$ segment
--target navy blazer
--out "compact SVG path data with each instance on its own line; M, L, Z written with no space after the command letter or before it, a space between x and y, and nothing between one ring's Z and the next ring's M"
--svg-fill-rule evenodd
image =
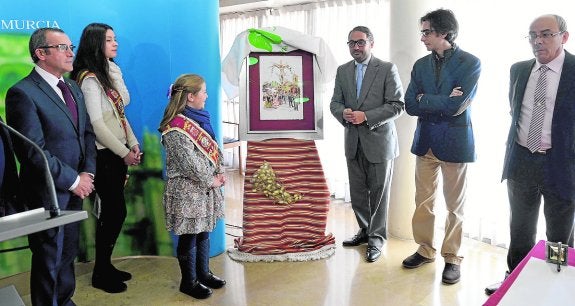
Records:
M330 105L330 110L333 115L345 128L344 141L346 158L351 160L355 157L358 145L360 145L368 161L372 163L379 163L396 158L399 154L399 148L396 129L394 121L403 113L404 109L402 85L396 65L392 63L383 61L372 55L365 72L359 97L356 92L355 61L350 61L338 67L335 82L334 90ZM345 108L363 111L367 118L366 124L355 125L345 122L343 118L343 112Z
M551 136L552 148L548 151L545 175L545 180L547 187L556 192L561 197L567 200L573 201L575 196L575 56L565 51L565 57L554 107L551 130ZM518 124L525 90L535 59L514 63L510 70L510 81L509 98L512 120L509 132L503 170L502 180L508 179L510 164L514 156L514 150L517 146L512 145L516 142Z
M473 55L464 51L457 47L443 65L439 78L437 80L435 74L436 65L433 53L417 60L412 69L410 82L405 95L406 111L409 115L418 117L417 125L414 136L411 152L416 155L423 156L431 149L433 153L439 160L458 163L472 162L476 160L474 137L471 120L470 105L476 93L481 69L481 64L479 59ZM461 87L462 96L448 97L455 87ZM424 94L418 103L416 99L419 93Z
M20 212L24 209L18 205L16 196L18 191L19 181L14 155L10 132L6 129L0 126L0 157L3 161L3 167L1 167L0 176L0 217ZM0 116L0 121L3 121Z
M10 125L37 144L42 148L47 158L56 189L58 201L61 209L67 209L67 205L72 194L68 189L72 186L80 172L95 173L96 154L95 137L86 108L82 92L74 80L64 79L70 88L78 107L78 127L74 125L70 112L63 101L47 82L33 69L31 73L8 90L6 98L6 109L7 121ZM20 140L13 138L16 155L21 164L20 175L24 203L29 208L50 207L50 199L46 189L42 157L31 147Z

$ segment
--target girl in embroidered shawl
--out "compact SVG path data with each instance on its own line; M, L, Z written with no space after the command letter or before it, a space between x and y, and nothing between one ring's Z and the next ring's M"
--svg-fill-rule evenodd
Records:
M205 81L200 75L186 74L179 77L171 88L170 101L166 108L159 129L162 134L162 142L166 152L166 171L167 179L163 200L165 210L167 231L172 231L179 236L177 256L182 276L179 290L197 299L209 298L213 290L225 286L225 281L212 274L209 268L209 233L214 229L217 219L223 217L223 195L220 187L224 185L225 181L221 156L210 121L210 115L204 108L207 95Z
M128 287L124 282L132 278L130 273L116 269L111 262L111 258L114 246L122 228L127 212L124 191L128 166L140 164L140 151L139 144L124 113L124 106L130 102L130 97L124 82L121 70L115 63L114 59L117 55L118 45L114 31L109 25L98 23L92 23L85 27L81 36L79 46L71 75L80 85L83 92L87 108L96 137L97 152L95 186L97 197L96 204L99 200L100 211L96 225L96 255L95 264L92 276L92 286L110 293L124 292Z

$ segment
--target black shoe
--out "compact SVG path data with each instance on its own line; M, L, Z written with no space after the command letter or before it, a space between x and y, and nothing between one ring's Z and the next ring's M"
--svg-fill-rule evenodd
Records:
M490 285L485 288L485 294L489 296L493 294L493 293L499 289L502 284L502 282L498 282Z
M374 262L380 257L381 253L381 252L378 248L374 246L368 245L366 253L366 261L369 262Z
M95 288L100 289L108 293L118 293L123 292L127 290L127 285L123 282L118 279L112 279L108 277L103 277L97 274L92 274L92 286Z
M196 280L197 281L192 281L192 283L191 284L187 284L181 283L179 288L180 292L184 293L197 299L203 299L207 298L212 295L212 290L208 288Z
M417 268L427 263L431 263L436 259L432 258L428 258L424 257L418 253L416 251L415 253L405 259L402 263L403 267L410 269Z
M460 281L460 265L449 263L445 263L445 265L444 269L442 273L442 282L446 284L454 284Z
M499 282L490 285L485 288L485 294L489 296L499 289L503 282ZM509 276L510 272L506 270L504 280Z
M360 245L368 242L368 236L362 231L360 231L360 232L351 238L347 240L344 240L342 244L344 246L358 246Z
M110 273L113 277L122 281L127 281L131 279L132 279L132 274L128 272L120 270L119 270L113 266Z
M199 281L204 285L210 288L214 289L218 289L223 287L226 283L226 281L216 276L210 271L209 270L208 276L204 278L199 278Z

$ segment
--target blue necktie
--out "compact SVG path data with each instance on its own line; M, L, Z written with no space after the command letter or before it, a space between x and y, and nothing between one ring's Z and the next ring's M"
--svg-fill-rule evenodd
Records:
M64 101L70 112L71 113L74 124L76 127L78 124L78 115L77 106L72 95L70 90L66 84L61 80L57 83L57 87L61 90L63 95Z
M363 76L363 66L365 65L360 63L356 65L356 97L359 98L361 88L362 84Z

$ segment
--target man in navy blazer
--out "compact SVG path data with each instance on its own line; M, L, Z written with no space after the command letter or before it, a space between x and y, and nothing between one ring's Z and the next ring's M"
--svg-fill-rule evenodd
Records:
M347 45L354 60L340 66L337 71L334 90L330 105L330 109L333 115L345 128L345 153L350 184L350 193L353 210L360 229L353 238L343 241L343 246L356 246L368 242L366 257L367 262L375 262L381 254L381 249L387 238L386 231L387 211L393 168L393 161L399 154L398 140L394 120L402 114L404 109L402 85L397 68L394 64L380 60L370 54L374 41L372 32L365 26L357 26L349 32Z
M454 42L458 34L458 23L451 10L437 9L420 18L421 30L421 40L431 54L417 60L413 67L405 98L407 114L418 117L411 151L416 157L415 181L416 181L415 209L412 221L414 239L419 246L416 252L404 260L402 264L406 268L416 268L433 261L436 255L434 244L434 210L440 171L443 179L443 192L448 212L445 225L445 233L440 253L445 262L441 281L446 284L454 284L460 280L460 265L462 258L458 253L461 244L466 185L467 164L476 160L470 105L476 93L478 80L480 75L480 59L464 51Z
M508 136L502 180L507 180L507 185L510 208L510 243L507 257L508 273L514 270L535 244L538 217L541 199L544 199L544 212L546 223L546 235L548 241L567 243L573 248L573 235L575 211L575 56L564 50L563 45L567 42L569 34L565 20L558 15L544 15L537 18L531 23L528 36L535 58L513 64L510 70L510 85L509 96L512 120ZM540 101L535 98L539 75L546 74L545 101ZM533 112L540 102L545 109L542 124L530 124L538 118ZM494 284L485 289L487 294L493 293L501 284ZM536 148L531 146L530 134L537 134Z
M82 200L94 190L93 177L95 173L95 136L89 119L81 90L75 82L63 77L64 73L72 71L73 54L73 45L68 37L62 30L55 28L43 28L35 31L30 38L29 47L32 58L36 65L30 74L8 90L6 98L7 122L18 131L42 148L47 159L56 190L59 207L64 210L81 210ZM29 242L32 253L31 284L32 305L74 305L72 298L75 288L74 263L79 245L79 223L74 223L28 235ZM30 209L42 207L49 208L51 201L46 187L41 156L29 145L18 139L13 138L15 151L20 164L20 173L22 202ZM62 80L71 92L74 101L65 102L65 95L58 85ZM77 118L68 106L73 107L75 101Z

